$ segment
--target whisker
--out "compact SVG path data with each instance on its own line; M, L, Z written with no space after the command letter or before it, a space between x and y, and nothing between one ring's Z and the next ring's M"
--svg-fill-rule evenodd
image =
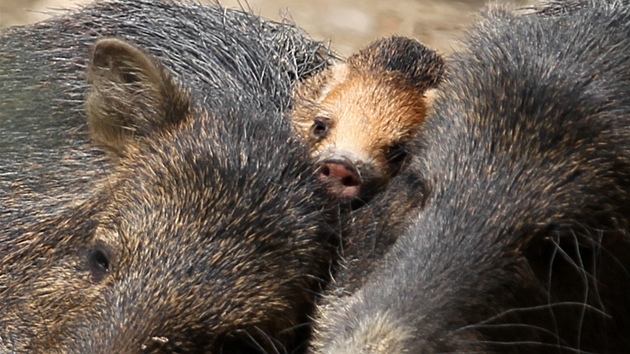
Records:
M552 304L551 294L552 284L552 278L553 268L552 266L558 254L558 247L555 247L552 256L550 260L547 287L547 304L550 305ZM553 326L556 336L557 340L557 344L560 345L561 337L558 335L559 331L557 320L552 306L548 307L550 316L552 320ZM559 239L560 235L556 234L556 239Z
M524 345L544 347L564 350L576 353L583 354L598 354L591 352L586 352L576 348L548 343L539 342L531 341L517 341L513 342L495 341L490 341L480 340L476 341L470 340L459 340L459 342L468 343L474 343L494 345L509 346L520 345Z
M511 323L507 324L489 324L473 325L465 326L469 329L484 328L519 328L532 329L540 331L551 335L558 340L558 345L560 345L561 338L558 336L557 332L554 332L543 327L528 324L518 323ZM563 343L566 344L568 343Z
M612 316L604 312L599 309L587 304L574 302L555 302L557 303L535 306L524 308L518 308L510 309L484 320L477 323L461 327L455 330L454 332L458 332L463 330L468 329L472 326L478 326L476 325L486 324L490 322L501 318L507 315L512 314L516 314L521 312L530 311L542 310L547 309L552 307L567 306L578 306L585 307L596 312L605 317L612 320Z
M244 333L247 337L249 339L250 343L255 345L257 349L258 350L262 353L266 354L267 353L265 349L247 330L238 330L237 333Z
M257 330L259 334L263 336L263 338L272 346L274 354L286 353L286 348L277 340L271 337L257 326L253 327ZM276 345L277 344L281 346L282 346L282 352L280 351Z
M295 325L282 330L278 333L284 333L291 332L297 329L301 329L302 328L311 326L315 324L314 320L313 321L307 322Z
M572 231L572 235L574 239L573 246L574 244L577 261L570 256L560 247L559 243L555 240L551 241L556 245L556 247L559 251L564 257L568 263L572 264L580 274L580 276L582 279L584 287L584 293L582 301L585 305L587 303L589 294L589 276L591 276L586 270L580 253L578 236ZM582 309L579 317L580 317L577 329L577 339L578 351L581 341L581 334L584 320L586 312L586 308L582 307ZM593 275L592 277L594 280L595 278Z

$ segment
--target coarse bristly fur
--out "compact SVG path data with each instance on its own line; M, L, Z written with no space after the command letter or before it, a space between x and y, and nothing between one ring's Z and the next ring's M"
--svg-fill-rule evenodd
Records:
M444 70L443 59L439 54L413 39L395 36L379 39L350 57L346 61L340 62L300 83L295 90L293 108L291 115L296 130L311 146L312 153L320 165L320 176L332 194L348 199L357 198L366 200L380 191L399 170L406 159L408 142L417 135L425 119L434 92L442 78ZM340 164L341 175L332 169Z
M99 3L35 26L5 30L0 37L1 48L12 53L0 69L1 92L9 94L1 121L3 131L17 132L15 142L24 142L27 132L35 143L22 153L37 152L31 167L46 172L64 185L47 192L36 185L45 175L1 188L2 213L8 215L0 224L0 352L46 353L220 353L289 351L304 337L307 319L335 256L337 215L335 204L318 185L306 146L293 136L290 123L281 116L289 105L291 81L326 63L316 52L321 48L289 26L269 23L249 14L186 3L129 0ZM71 133L55 146L55 130L86 128L79 119L87 119L90 128L77 135L96 153L70 156L78 159L60 171L54 168L62 149L72 143ZM20 93L29 98L36 87L50 100L34 116L21 123ZM2 155L2 168L11 169L21 152L7 148L15 162ZM21 183L30 184L29 198L9 188ZM92 159L107 162L107 168L95 173ZM87 179L85 184L74 189L72 179ZM65 114L68 120L56 122L51 118ZM66 193L60 202L56 190ZM81 152L80 144L71 146Z
M418 157L423 163L422 177L428 192L426 203L410 229L399 238L380 266L357 292L322 308L316 319L316 333L310 352L323 354L374 353L624 353L630 348L630 113L630 8L627 1L581 1L570 3L561 10L514 11L497 6L486 11L448 67L450 73L442 86L422 135L423 148Z
M110 162L90 141L84 109L84 98L87 85L85 74L91 48L97 39L105 37L120 37L135 44L160 60L171 72L176 81L194 89L194 94L208 106L219 105L225 93L272 97L258 102L265 109L272 107L281 112L287 110L291 99L289 93L295 80L304 78L325 69L329 54L324 46L310 39L295 25L267 21L251 14L215 6L205 6L193 1L112 0L96 2L77 11L62 13L50 20L28 26L0 29L0 136L0 197L4 201L0 213L4 220L45 213L60 213L79 199L79 195L90 189L93 182L111 170ZM43 199L54 208L41 208Z

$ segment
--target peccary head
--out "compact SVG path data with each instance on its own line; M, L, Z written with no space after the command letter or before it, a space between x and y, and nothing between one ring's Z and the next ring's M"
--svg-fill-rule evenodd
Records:
M346 199L358 198L366 201L382 190L389 180L397 174L406 161L409 142L417 135L427 114L435 90L442 78L444 71L444 62L439 54L413 39L395 36L380 39L348 58L347 62L337 64L305 81L296 90L293 117L296 130L311 146L312 154L320 164L319 177L327 185L330 193Z
M445 81L422 136L426 148L419 155L424 165L422 178L429 192L425 205L408 231L400 237L380 269L374 273L364 287L351 296L321 311L314 353L530 353L625 352L630 346L630 176L630 94L628 22L630 15L627 5L591 2L592 8L559 19L517 17L501 9L489 12L468 40L467 48L454 55L449 79Z
M320 281L327 276L332 253L331 214L323 192L318 190L306 149L292 138L289 124L279 118L274 110L261 111L265 97L233 97L228 93L212 107L201 107L193 95L174 81L160 63L133 46L116 38L97 41L88 73L91 88L86 102L92 138L104 147L116 165L91 199L57 219L25 227L4 239L0 275L2 310L0 348L38 352L106 353L213 352L220 353L277 349L292 343L294 327L305 321Z

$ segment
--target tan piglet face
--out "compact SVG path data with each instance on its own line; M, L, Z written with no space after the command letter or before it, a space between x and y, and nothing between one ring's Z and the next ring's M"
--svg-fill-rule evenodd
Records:
M404 144L416 135L426 115L425 99L421 92L404 87L395 73L372 73L346 69L344 80L339 80L329 87L321 101L310 128L312 137L317 139L313 146L313 154L321 160L337 155L343 155L359 165L369 165L377 175L384 177L391 176L398 166L404 150Z
M414 40L400 37L383 38L350 57L345 63L338 63L308 79L296 87L292 119L297 134L301 135L310 147L314 158L319 165L319 178L328 185L329 192L344 198L357 198L365 200L385 186L398 172L406 159L409 143L418 133L427 113L427 107L431 102L430 93L440 81L443 71L443 60L438 54Z

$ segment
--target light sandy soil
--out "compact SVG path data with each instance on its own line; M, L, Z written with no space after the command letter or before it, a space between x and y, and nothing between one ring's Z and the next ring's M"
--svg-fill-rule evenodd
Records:
M221 0L223 6L240 8L245 3L255 13L276 20L288 17L302 27L313 37L320 40L330 40L332 48L343 55L347 55L377 38L392 34L412 36L444 53L449 53L457 46L457 40L474 19L474 13L484 5L484 0L457 1L453 0L250 0L246 2L237 0ZM56 9L77 7L88 2L87 0L0 0L0 27L24 24L40 21L50 16ZM522 5L534 0L505 0L497 2L510 2Z

